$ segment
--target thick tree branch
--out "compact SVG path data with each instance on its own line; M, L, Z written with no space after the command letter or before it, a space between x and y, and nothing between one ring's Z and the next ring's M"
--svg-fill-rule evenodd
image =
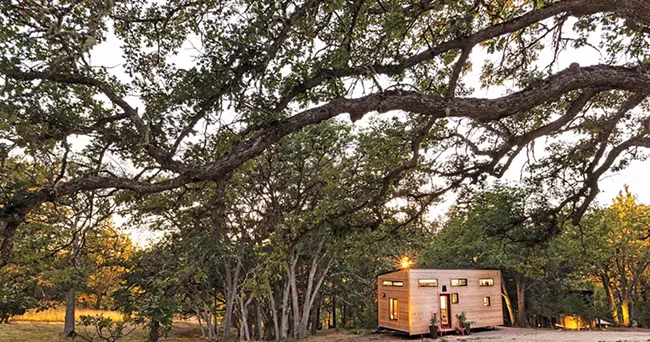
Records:
M10 78L23 81L44 80L62 84L75 85L83 85L93 87L100 91L115 105L122 109L124 113L132 122L141 136L144 144L150 154L163 168L177 172L183 172L188 168L183 164L170 158L163 150L153 144L150 131L148 127L139 115L137 109L132 107L128 102L118 95L108 83L102 81L88 76L61 74L51 72L31 71L25 72L13 69L3 70L3 74Z
M376 73L391 76L399 75L405 70L419 64L432 59L446 52L456 49L467 49L489 39L517 31L537 22L562 14L570 14L576 16L582 16L612 10L618 14L628 16L632 13L639 11L650 16L650 11L647 4L634 0L594 0L587 3L583 0L568 0L556 2L541 8L536 9L514 19L488 27L468 36L461 37L444 42L412 56L397 64L379 64L333 69L320 69L312 76L291 89L276 105L276 111L284 108L298 95L321 84L330 79L366 75L369 69Z
M593 71L579 72L562 71L533 87L496 99L462 98L447 98L397 90L373 94L354 99L338 99L324 105L306 110L282 121L233 148L230 152L208 164L182 173L178 177L165 181L151 184L132 180L107 177L94 177L78 179L61 185L57 190L57 195L67 195L77 191L112 187L131 190L141 193L150 193L169 190L188 183L218 179L261 153L280 139L307 126L319 123L343 113L358 112L366 113L375 111L381 113L396 110L401 110L436 117L450 116L470 118L480 122L494 121L513 114L526 111L544 103L555 100L567 92L584 88L615 89L644 92L650 91L650 72L639 73L635 68L600 66L592 66ZM543 129L549 130L560 123L556 123Z

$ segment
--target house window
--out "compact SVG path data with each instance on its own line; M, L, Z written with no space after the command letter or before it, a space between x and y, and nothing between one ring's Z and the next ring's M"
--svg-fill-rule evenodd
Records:
M492 278L483 278L479 279L479 285L482 286L493 286L494 284L494 279Z
M384 280L383 282L382 280L382 285L385 286L403 287L404 286L404 282L402 281L396 281Z
M490 297L484 297L484 306L490 306L491 304Z
M394 298L390 298L389 301L389 316L390 320L398 320L398 300Z
M451 286L467 286L467 279L451 279Z
M452 304L456 304L459 303L459 298L458 293L452 293L451 296L451 302Z
M420 279L418 282L419 287L438 287L438 280L436 279Z

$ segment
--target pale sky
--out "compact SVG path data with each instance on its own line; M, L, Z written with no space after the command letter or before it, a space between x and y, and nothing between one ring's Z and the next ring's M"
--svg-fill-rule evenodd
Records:
M628 168L620 172L607 174L600 182L601 193L597 197L597 201L601 204L609 204L625 184L629 185L632 192L637 195L641 203L650 203L650 184L648 172L650 171L650 161L635 161ZM96 66L101 65L110 67L109 72L127 81L128 79L122 68L123 59L120 47L121 43L116 37L111 35L107 41L95 47L91 55L91 63ZM501 96L506 92L504 87L492 87L488 89L480 89L478 79L483 61L487 58L494 58L477 48L472 52L471 61L475 67L471 72L463 77L461 80L475 89L473 96L478 97L496 97ZM568 51L561 56L556 66L558 72L573 62L578 60L582 66L599 63L600 55L590 48L579 51ZM197 41L195 45L186 42L177 55L171 59L179 67L188 67L192 65L192 54L196 53L196 47L200 47ZM156 237L149 232L137 228L128 230L134 240L142 244L148 244L144 241ZM447 195L444 202L430 211L435 214L442 214L447 210L448 206L453 200L454 195ZM515 181L519 178L517 163L514 164L504 178ZM547 64L553 56L548 51L540 53L540 63ZM126 99L134 106L144 108L142 102L137 97L130 97ZM357 123L362 125L367 124L370 115L366 115L363 120ZM568 34L572 25L568 23L565 27L566 34ZM117 219L118 223L123 220Z

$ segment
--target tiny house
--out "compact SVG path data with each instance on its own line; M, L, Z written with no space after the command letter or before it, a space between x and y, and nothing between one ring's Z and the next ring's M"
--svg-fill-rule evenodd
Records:
M471 328L490 327L504 324L501 293L501 275L499 270L467 269L447 269L412 267L378 275L378 327L404 332L413 335L428 334L432 314L436 313L438 320L438 329L444 331L454 330L458 325L456 315L465 312L468 321L473 322Z

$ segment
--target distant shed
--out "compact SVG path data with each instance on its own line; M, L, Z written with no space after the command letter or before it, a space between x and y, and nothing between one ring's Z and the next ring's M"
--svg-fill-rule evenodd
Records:
M501 288L501 275L499 270L465 269L443 269L412 267L378 275L378 327L404 332L413 335L427 334L432 314L437 313L439 329L445 331L454 330L458 324L455 315L464 311L468 320L474 322L471 328L490 327L504 324L502 307Z

